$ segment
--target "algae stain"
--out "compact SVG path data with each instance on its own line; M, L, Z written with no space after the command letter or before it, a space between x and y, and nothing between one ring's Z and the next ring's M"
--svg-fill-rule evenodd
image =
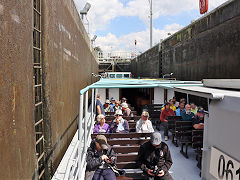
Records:
M13 94L12 107L13 121L12 119L13 131L13 135L16 135L16 122L15 118L16 104L16 88L17 87L13 86Z

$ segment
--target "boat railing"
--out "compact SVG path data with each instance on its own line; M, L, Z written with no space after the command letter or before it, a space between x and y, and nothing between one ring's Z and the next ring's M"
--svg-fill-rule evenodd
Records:
M88 104L88 91L83 92L85 93L80 93L80 97L79 118L78 129L64 156L54 175L52 179L56 180L57 179L62 179L66 180L70 179L72 180L81 179L79 180L84 179L85 172L86 166L86 162L87 148L90 144L91 142L91 136L93 129L95 117L95 107L94 109L96 102L96 93L95 89L91 89L92 91L91 105L89 107Z

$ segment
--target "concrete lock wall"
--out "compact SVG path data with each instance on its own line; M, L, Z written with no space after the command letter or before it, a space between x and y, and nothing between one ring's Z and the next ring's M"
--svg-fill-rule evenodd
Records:
M42 16L41 21L42 37L41 41L42 45L44 108L45 142L46 162L49 167L47 178L53 174L58 165L77 128L77 119L79 104L79 90L97 80L91 76L91 72L98 73L98 66L95 58L89 47L89 39L72 0L60 0L56 1L48 0L42 0ZM37 163L35 147L34 113L33 74L33 1L27 1L19 0L17 1L0 1L0 93L0 160L1 164L0 169L0 179L16 180L17 179L37 179Z
M135 78L136 77L149 77L156 78L160 76L161 72L159 57L159 44L148 50L136 58L131 62L131 71Z
M37 162L35 154L34 114L33 111L34 104L33 93L33 80L32 37L32 3L24 0L19 0L17 1L0 1L0 165L0 179L6 179L10 180L21 179L31 179L36 168Z
M134 75L138 76L140 75L144 77L151 75L151 77L162 77L162 75L173 72L175 77L180 80L200 80L204 78L240 78L240 72L238 70L240 66L240 43L239 45L240 37L240 1L236 0L233 0L226 3L212 12L179 31L161 43L161 48L158 52L153 48L138 56L138 61L134 60L132 64L132 71ZM160 64L159 76L150 73L159 65L156 63ZM153 58L159 56L158 60ZM138 65L135 65L137 61ZM146 63L150 63L147 66Z
M50 0L43 0L43 23L42 21L43 30L44 66L45 98L45 120L50 132L46 134L48 149L48 165L52 165L51 175L53 174L61 160L77 128L79 105L79 94L80 90L95 81L91 74L92 72L97 73L98 71L98 65L94 57L89 48L89 40L80 19L76 9L74 6L73 1L69 0L54 1Z

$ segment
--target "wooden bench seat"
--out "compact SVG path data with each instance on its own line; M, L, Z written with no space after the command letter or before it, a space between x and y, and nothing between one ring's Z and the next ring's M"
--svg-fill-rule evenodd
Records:
M175 127L176 129L176 121L181 121L182 119L182 117L180 116L168 116L168 129L170 133L171 131L172 137L172 142L177 148L178 146L177 138L175 138L176 132Z
M177 138L179 139L179 143L181 144L181 148L180 152L187 158L188 158L188 147L191 143L192 145L192 121L176 121L175 133ZM183 149L183 148L185 144L185 153Z
M145 138L150 137L151 133L108 133L110 134L100 133L103 135L108 139L115 138L138 138L142 137ZM93 139L94 138L98 135L100 134L91 134L91 138Z
M192 133L192 148L197 150L195 150L196 155L196 159L198 163L197 162L197 167L201 169L202 154L203 140L203 130L193 130Z
M133 119L134 121L138 121L141 117L142 116L134 116Z
M123 169L127 171L127 173L123 176L118 176L117 179L124 179L128 180L139 179L143 179L142 172L139 168L136 162L137 158L138 150L139 152L140 145L148 141L151 134L152 133L133 133L129 132L131 133L116 133L104 134L108 140L108 145L109 143L112 147L117 156L117 164L116 164L119 169ZM94 138L99 134L92 134L91 137Z

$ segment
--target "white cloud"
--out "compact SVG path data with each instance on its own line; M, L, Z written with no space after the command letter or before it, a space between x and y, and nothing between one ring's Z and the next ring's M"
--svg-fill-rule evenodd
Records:
M147 27L149 22L148 16L149 12L149 5L148 0L132 0L128 2L125 7L119 0L88 0L88 1L92 6L87 16L89 21L90 30L91 38L97 30L104 30L107 26L114 18L124 16L135 16L144 22ZM118 49L125 50L133 50L134 44L134 40L137 39L138 43L138 51L145 51L149 46L149 29L144 31L138 32L133 32L129 34L118 37L112 33L108 33L105 37L98 37L96 41L96 45L100 45L104 51L113 51ZM162 16L169 16L176 15L179 13L199 9L199 0L165 0L167 1L159 0L153 0L153 18L156 19ZM153 44L166 37L168 32L173 33L183 27L178 24L172 24L170 25L166 25L162 30L156 29L153 30ZM215 8L228 0L210 0L209 3L209 9ZM79 11L83 8L87 0L78 0L74 0L77 7Z
M150 45L150 43L149 36L150 32L148 28L147 30L138 32L134 32L129 34L118 37L112 33L108 33L107 36L102 37L98 37L96 41L96 46L100 46L103 51L105 52L124 51L128 51L135 52L134 41L137 40L137 53L142 52L148 49ZM166 25L162 30L158 29L153 29L153 45L154 45L160 42L160 39L164 39L169 36L166 34L170 33L172 34L177 31L184 27L178 24L172 24L170 25Z

